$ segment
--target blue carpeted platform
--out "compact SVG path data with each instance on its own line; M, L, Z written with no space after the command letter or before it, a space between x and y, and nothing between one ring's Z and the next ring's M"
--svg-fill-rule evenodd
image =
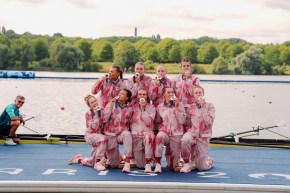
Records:
M11 180L58 181L124 181L147 182L175 182L198 183L214 183L237 184L283 185L290 186L290 151L286 149L258 148L219 147L212 147L210 154L214 159L214 168L206 172L193 171L187 174L183 174L178 172L174 172L164 167L165 163L163 161L163 174L157 174L153 173L147 174L136 168L131 169L131 173L122 173L120 169L115 169L109 168L107 171L101 172L95 170L91 167L86 167L78 164L72 165L67 165L67 161L76 154L82 153L84 157L90 155L91 148L87 145L55 144L22 144L16 147L0 145L0 180Z

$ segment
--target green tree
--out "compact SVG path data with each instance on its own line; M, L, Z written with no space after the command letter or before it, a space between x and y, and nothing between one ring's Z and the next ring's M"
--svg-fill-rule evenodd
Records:
M193 63L197 63L197 50L198 50L195 42L191 40L186 40L182 41L180 45L181 51L181 58L183 58L187 56L191 61Z
M9 39L6 35L0 35L0 44L3 44L8 46L9 48L11 44L11 43Z
M124 70L124 71L128 71L130 68L134 68L135 63L139 61L140 57L139 53L136 49L130 42L126 41L125 41L121 43L120 43L116 49L114 55L114 64L117 65L121 66Z
M49 48L48 41L46 39L39 37L40 38L36 38L33 42L33 47L35 51L36 61L39 61L45 58L48 58L49 57L48 46Z
M224 58L227 58L227 49L232 45L230 44L224 40L220 40L217 44L217 48L219 55L220 56Z
M139 41L134 44L135 48L137 49L140 54L140 57L142 61L146 61L147 60L146 55L147 57L147 53L149 49L149 48L154 47L155 47L155 43L147 39L143 39Z
M231 46L227 47L225 57L226 60L227 58L227 61L232 61L230 60L234 58L238 55L244 52L244 50L242 46L243 45L237 44L233 44L235 45L229 45Z
M290 39L289 41L285 41L282 45L290 47Z
M223 57L219 56L218 58L214 59L213 63L212 64L212 73L215 74L224 74L228 72L228 64L227 62Z
M263 51L263 55L262 60L263 61L262 66L262 70L264 70L266 74L271 75L273 72L273 67L276 65L281 65L280 58L280 50L279 46L275 45L265 45L267 46L262 46Z
M19 35L12 30L7 30L5 33L6 36L11 39L15 39L20 37L20 35Z
M280 59L280 47L276 45L268 45L264 47L263 61L268 64L275 65L279 65L281 64Z
M232 61L232 62L235 66L235 68L239 70L243 74L250 74L257 75L261 74L262 55L262 50L261 48L257 48L254 46L252 46L246 51L240 54L235 58Z
M114 54L114 50L112 45L109 41L102 39L100 40L98 40L93 43L93 54L92 54L95 61L113 61Z
M169 52L173 45L179 44L178 43L178 41L174 39L170 38L166 38L162 40L156 45L156 47L159 53L160 62L170 62L169 56Z
M61 44L68 43L68 39L67 38L59 37L61 38L57 38L49 47L50 61L51 59L52 66L57 66L56 59L55 61L56 57L56 51L59 44Z
M207 43L217 43L218 41L218 39L216 38L205 36L203 36L199 38L194 41L199 45L201 45Z
M11 59L12 53L11 49L6 45L4 44L0 44L0 69L5 70L9 65L12 61Z
M80 49L75 46L72 45L67 43L62 43L57 46L56 52L55 59L57 63L63 70L68 71L73 71L78 69L80 63L83 59L84 54L83 53Z
M22 68L26 70L28 68L28 64L33 61L34 61L35 57L35 52L33 48L32 43L30 42L25 38L17 38L19 39L14 39L11 44L12 44L11 47L13 55L13 58L17 61L19 61Z
M281 48L280 59L281 63L283 64L290 65L290 46L288 47L284 46Z
M147 52L145 56L147 62L147 60L149 60L154 62L158 62L159 60L159 54L156 48L157 47L150 47Z
M78 40L73 44L77 47L83 52L84 56L83 60L86 62L90 60L91 60L92 54L92 44L89 40L85 39L80 39Z
M220 55L217 54L219 54L216 48L213 43L206 43L202 45L201 45L198 51L198 60L199 62L207 64L211 64L215 58L216 58Z
M177 44L176 44L172 46L169 51L169 56L168 58L170 62L174 62L177 63L181 61L181 56L180 54L181 50L179 45Z

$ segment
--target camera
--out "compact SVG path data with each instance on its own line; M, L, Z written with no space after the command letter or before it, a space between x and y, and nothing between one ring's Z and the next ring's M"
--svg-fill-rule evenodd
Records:
M109 74L105 74L105 77L108 78L109 76Z
M136 74L135 72L135 76L138 77L141 75L137 72Z
M139 101L140 103L144 103L146 100L144 98L140 98Z
M157 75L156 77L159 81L160 79L161 81L162 77L161 75Z
M97 111L101 110L101 106L97 105L99 106L96 106Z

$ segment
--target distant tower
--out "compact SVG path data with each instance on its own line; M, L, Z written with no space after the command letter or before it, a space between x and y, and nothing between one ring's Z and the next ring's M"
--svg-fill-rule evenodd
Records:
M136 38L137 36L137 27L135 27L134 34Z

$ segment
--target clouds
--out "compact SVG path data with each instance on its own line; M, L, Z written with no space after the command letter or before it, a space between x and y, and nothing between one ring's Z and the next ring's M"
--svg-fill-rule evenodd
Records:
M290 5L289 0L265 0L261 1L243 0L202 0L148 0L144 1L128 0L117 1L109 0L13 0L0 0L0 25L5 25L6 29L12 29L18 33L22 33L26 31L37 34L51 34L59 32L67 36L75 36L96 38L110 36L134 36L134 27L138 27L138 35L149 37L153 35L160 34L162 38L169 37L177 39L198 38L202 36L211 36L219 39L224 38L240 38L255 43L280 43L290 39L288 34L289 28L288 22Z
M289 0L275 0L277 1L271 0L266 0L263 2L262 0L261 3L262 3L266 6L271 8L275 8L280 9L285 11L289 11L290 9L290 4Z

